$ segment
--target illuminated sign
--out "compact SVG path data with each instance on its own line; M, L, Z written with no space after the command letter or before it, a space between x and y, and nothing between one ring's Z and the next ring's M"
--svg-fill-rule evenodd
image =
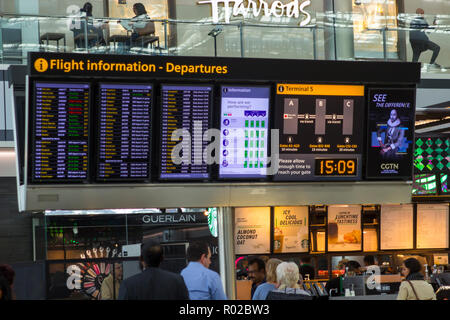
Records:
M284 16L291 18L293 17L298 19L301 15L305 18L298 24L301 26L305 26L309 24L311 20L311 16L305 9L312 4L310 0L305 1L293 0L288 3L284 3L280 1L275 1L270 4L263 0L250 0L246 1L242 0L203 0L198 2L198 4L211 4L212 18L214 23L219 23L219 4L223 4L223 6L225 13L224 17L225 23L230 23L230 17L242 16L245 19L251 15L255 17L262 15L266 18L273 16L278 18Z

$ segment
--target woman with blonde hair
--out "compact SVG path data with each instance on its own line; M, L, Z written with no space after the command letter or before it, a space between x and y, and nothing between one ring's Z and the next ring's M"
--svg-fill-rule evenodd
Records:
M283 262L277 266L276 272L277 276L277 289L271 291L267 296L267 300L312 300L310 293L302 289L300 285L301 285L303 280L299 272L299 269L296 263L292 262Z
M269 259L266 264L266 282L258 286L253 296L252 300L266 300L268 293L276 288L277 280L276 270L278 265L282 263L282 260L281 260L274 258L273 259Z

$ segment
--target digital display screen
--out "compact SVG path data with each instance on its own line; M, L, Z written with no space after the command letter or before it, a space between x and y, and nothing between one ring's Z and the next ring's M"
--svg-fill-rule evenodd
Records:
M267 170L266 161L268 149L269 117L270 87L255 87L221 86L221 113L220 126L221 130L220 155L219 178L261 178L266 176Z
M204 132L209 129L212 94L212 86L180 85L162 85L161 90L161 120L160 155L160 180L167 180L171 179L178 180L209 179L209 173L208 165L203 157L203 152L210 141L203 139ZM179 138L173 140L172 137L176 130L184 132L179 133Z
M315 170L315 176L355 176L357 172L357 159L331 159L316 159Z
M90 83L65 83L35 82L34 93L32 126L31 163L31 182L83 182L88 180L89 174L89 116L90 94Z
M368 136L367 161L366 165L367 171L366 177L376 179L412 179L413 152L414 144L413 138L415 122L415 98L416 94L415 89L403 88L401 89L369 89L369 96L368 127Z
M99 87L100 98L98 122L97 181L144 180L150 179L151 158L150 160L151 143L152 85L144 84L111 84L101 83Z
M419 175L414 175L412 194L415 195L433 195L437 194L437 175L421 174Z
M415 139L414 158L414 172L417 174L433 173L450 172L450 155L449 151L450 145L450 137L441 136L439 137L419 137Z
M356 181L362 179L361 161L364 136L361 126L364 120L364 86L300 84L277 84L277 92L274 111L274 128L279 130L280 141L279 148L279 168L274 177L274 181L292 181L349 180Z
M448 178L448 174L441 174L440 177L441 188L442 194L448 194L450 193L449 191Z

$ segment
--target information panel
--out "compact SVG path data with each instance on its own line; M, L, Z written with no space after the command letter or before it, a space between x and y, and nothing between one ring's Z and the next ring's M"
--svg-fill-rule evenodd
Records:
M269 126L269 109L270 87L255 87L221 86L221 127L220 157L219 178L264 178L267 172L266 159L267 159Z
M449 248L449 207L447 203L442 204L417 204L417 249L428 249Z
M361 214L361 205L333 205L328 207L328 252L351 251L361 251L362 249Z
M88 180L89 172L89 166L88 162L89 156L89 121L90 83L65 83L35 82L35 88L33 117L31 120L33 128L33 134L31 148L31 182L84 182Z
M203 152L209 142L203 139L203 134L209 129L212 92L212 86L178 85L162 85L161 92L161 111L160 172L160 179L165 180L171 179L178 180L209 179L209 173L208 166L203 159ZM172 140L172 134L177 130L185 130L179 136L181 140Z
M277 84L277 93L274 114L275 129L280 129L279 171L274 177L274 181L357 180L361 180L361 158L363 138L363 132L360 128L364 118L364 86L326 85L296 84Z
M236 208L235 211L235 251L236 255L259 254L270 254L270 207L251 207L249 208Z
M367 162L366 166L367 170L367 178L382 179L411 179L412 174L413 152L414 143L413 139L415 120L415 89L369 89L369 105Z
M413 249L413 204L409 204L405 205L381 205L380 228L380 250Z
M113 84L101 83L99 87L100 95L98 134L97 167L97 181L146 180L150 178L151 159L150 155L151 147L151 121L152 99L152 85L142 84Z

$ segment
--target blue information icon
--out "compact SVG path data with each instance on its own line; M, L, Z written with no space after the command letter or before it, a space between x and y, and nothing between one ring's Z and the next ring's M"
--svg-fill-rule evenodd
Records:
M224 160L222 163L223 166L226 167L228 166L228 164L227 160Z
M229 141L225 139L223 142L224 147L225 146L228 146L229 145Z
M223 122L223 123L225 126L229 126L230 122L230 120L229 119L225 119Z
M229 131L227 129L223 130L223 132L224 136L228 136L229 135Z
M227 156L229 154L228 150L224 150L223 152L223 156Z

